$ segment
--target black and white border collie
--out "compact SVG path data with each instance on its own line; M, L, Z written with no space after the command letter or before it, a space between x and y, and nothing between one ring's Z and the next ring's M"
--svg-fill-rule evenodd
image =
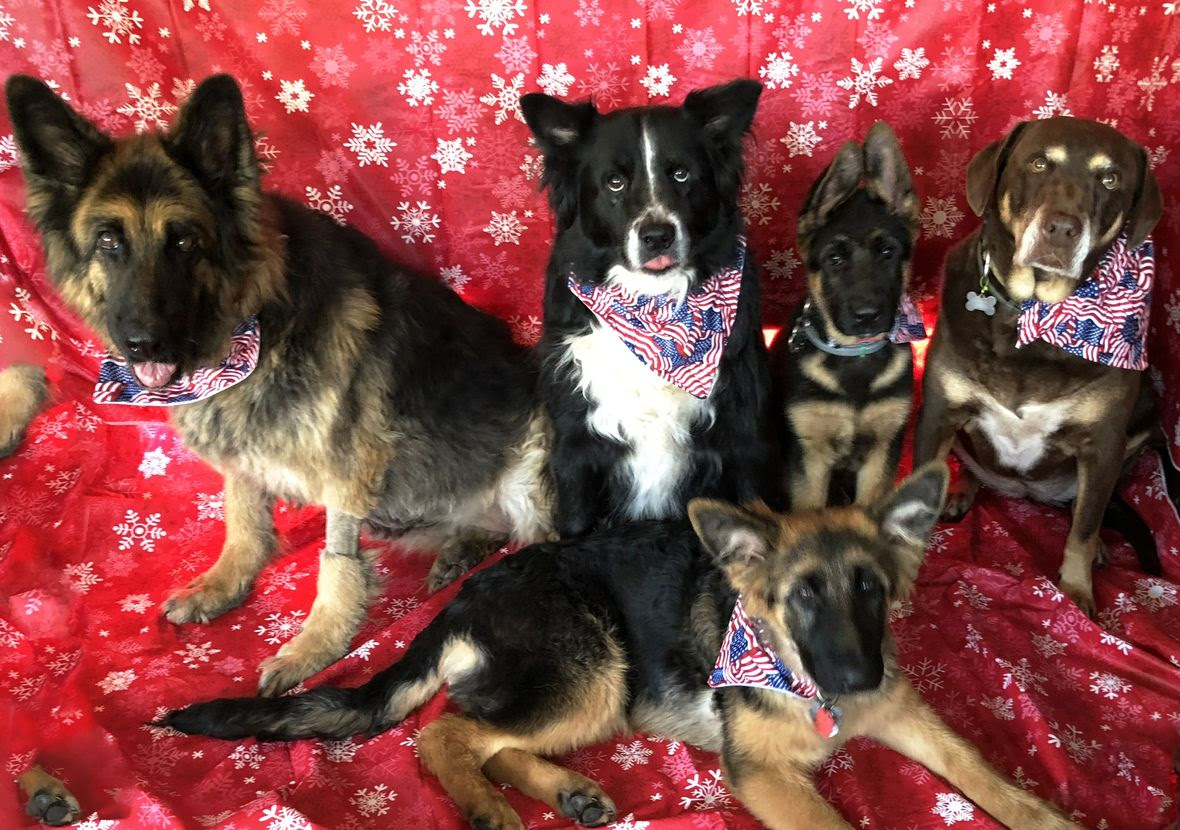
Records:
M679 517L689 499L699 496L777 501L778 454L769 399L770 378L761 328L758 276L745 247L739 201L743 165L743 138L751 124L762 87L756 81L742 80L690 93L681 107L647 106L600 114L590 102L568 103L537 92L522 97L522 112L544 155L544 178L558 230L547 271L542 342L544 391L556 434L550 462L556 493L557 528L562 537L579 536L599 527L633 519ZM711 390L699 398L656 374L574 294L571 280L680 303L722 269L738 268L741 276L736 312Z

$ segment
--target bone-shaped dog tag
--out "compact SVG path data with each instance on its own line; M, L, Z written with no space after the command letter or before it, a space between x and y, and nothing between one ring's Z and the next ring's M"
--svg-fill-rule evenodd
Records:
M966 301L965 308L969 311L981 311L989 317L995 315L995 308L997 300L995 296L982 296L973 290L966 293Z

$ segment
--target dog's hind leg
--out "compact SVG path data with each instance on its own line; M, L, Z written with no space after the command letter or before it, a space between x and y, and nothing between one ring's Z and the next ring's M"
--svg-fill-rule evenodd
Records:
M483 765L503 748L507 737L497 729L462 715L447 714L423 728L418 739L419 754L424 764L437 778L470 823L478 830L524 830L524 824L503 795L482 772Z
M432 594L457 580L508 541L507 537L476 529L462 529L442 544L427 578L427 588Z
M283 646L275 656L262 663L259 693L265 696L278 695L324 668L345 654L367 611L368 601L375 587L369 555L359 549L360 519L329 508L327 519L326 545L320 559L316 598L301 632Z
M1054 805L1022 789L996 772L983 758L977 749L946 726L906 681L900 681L891 701L875 714L872 725L865 733L924 765L936 774L945 778L995 819L1013 830L1036 828L1040 830L1078 830Z
M174 592L163 605L165 615L172 623L207 622L240 604L251 588L257 576L277 549L273 517L274 499L252 481L232 471L225 474L225 494L226 538L221 554L213 566L187 586Z
M521 749L507 748L501 750L484 764L483 772L495 782L512 786L534 799L545 802L580 825L591 827L602 826L614 820L617 814L614 804L597 783L581 775Z
M770 830L851 830L851 826L834 810L816 790L810 773L785 764L770 765L743 760L737 768L726 763L725 777L730 787L746 808Z
M78 802L61 781L52 776L36 764L18 777L18 785L26 798L26 812L40 823L51 826L63 826L77 822L81 817L81 810Z

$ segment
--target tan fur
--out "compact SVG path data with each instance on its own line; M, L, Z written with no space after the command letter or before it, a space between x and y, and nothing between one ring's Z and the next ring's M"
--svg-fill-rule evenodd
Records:
M48 398L48 382L43 368L22 364L14 364L0 372L0 458L6 457L15 451L23 439L26 430L30 422L42 409Z
M613 812L613 803L597 783L569 769L559 766L532 753L513 748L507 748L499 751L483 765L483 774L496 783L512 786L530 797L548 804L556 810L563 810L561 794L577 793L598 799Z
M54 822L54 826L74 823L82 818L81 809L78 801L69 791L63 782L51 775L38 765L34 765L21 774L16 781L26 803L26 812L40 820L46 817L39 810L44 801L57 801L66 808L62 820Z

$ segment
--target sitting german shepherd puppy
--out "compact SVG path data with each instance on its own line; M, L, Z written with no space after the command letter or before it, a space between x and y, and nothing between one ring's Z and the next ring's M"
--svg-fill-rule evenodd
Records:
M178 387L172 421L186 443L225 475L226 542L217 564L164 604L172 623L206 622L239 604L276 547L272 510L276 496L327 506L327 538L319 569L317 597L303 630L265 663L259 687L265 695L284 691L344 654L362 618L374 577L358 543L361 526L440 551L429 584L443 586L509 536L530 543L548 534L545 421L534 401L536 370L501 322L468 306L438 281L411 273L385 259L370 239L306 207L263 192L240 90L228 75L207 79L193 93L170 132L115 140L99 131L33 77L13 76L7 83L8 103L28 188L28 212L42 234L51 277L60 293L121 359L97 392L158 401ZM204 398L185 380L217 365L252 332L256 359L231 386Z
M789 335L780 338L772 352L772 367L784 404L787 484L793 511L826 506L835 472L855 475L854 501L870 505L888 490L896 475L905 428L911 408L913 375L910 341L926 337L920 319L906 295L918 219L918 201L898 140L886 122L878 122L869 130L863 149L854 141L846 141L824 174L812 185L797 223L797 239L808 271L808 297L795 315Z
M691 530L685 523L637 522L590 536L527 548L470 578L455 599L416 638L400 661L357 689L325 688L281 699L223 699L172 712L164 723L183 732L235 739L341 738L387 730L445 685L461 713L445 715L421 730L419 755L474 826L483 830L523 829L521 821L492 781L511 784L583 825L598 826L614 820L617 808L596 783L540 757L564 753L627 729L655 732L722 753L727 783L755 816L770 827L812 830L849 827L815 790L810 771L848 738L869 735L924 763L1013 829L1062 830L1072 826L1056 809L999 776L920 699L898 666L887 624L888 603L907 593L918 571L928 535L943 503L948 471L939 463L921 469L872 507L856 506L785 516L700 498L690 503Z

